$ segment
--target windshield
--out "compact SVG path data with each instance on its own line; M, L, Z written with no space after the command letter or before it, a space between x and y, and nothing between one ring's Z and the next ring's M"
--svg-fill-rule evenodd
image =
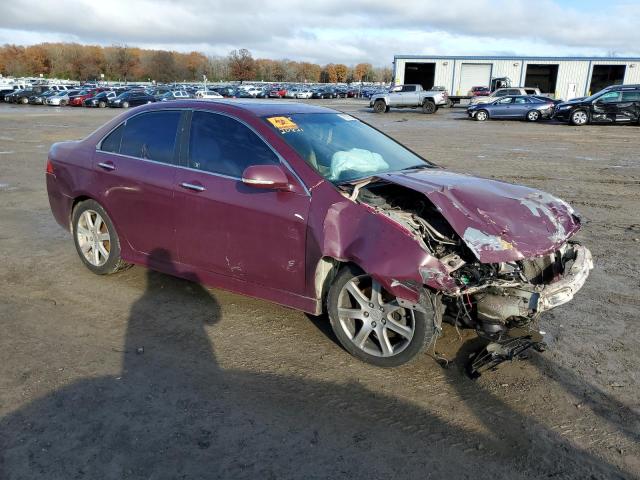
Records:
M406 169L432 167L434 166L375 129L346 114L333 113L295 114L288 116L272 116L264 118L268 125L274 130L310 165L321 175L328 180L337 184L384 173Z

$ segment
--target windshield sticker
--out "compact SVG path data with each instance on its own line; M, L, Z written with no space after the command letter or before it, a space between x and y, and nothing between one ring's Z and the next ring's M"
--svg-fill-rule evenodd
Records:
M281 131L281 133L297 132L301 132L302 130L298 125L289 118L280 116L282 117L270 117L266 119L275 127Z
M337 116L347 121L354 121L357 119L347 114L338 114Z

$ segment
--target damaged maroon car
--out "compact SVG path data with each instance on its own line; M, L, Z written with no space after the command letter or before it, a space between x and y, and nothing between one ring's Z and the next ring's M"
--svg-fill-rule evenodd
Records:
M507 356L534 343L512 333L532 323L544 312L570 301L585 281L593 265L590 252L572 239L580 227L580 219L568 204L548 194L526 187L445 171L356 118L327 108L291 103L185 101L143 106L117 117L82 141L57 143L50 150L46 176L51 209L57 221L72 232L78 254L86 266L97 274L112 274L127 264L136 264L274 302L315 314L327 312L334 332L345 349L362 360L387 368L410 361L436 337L444 321L473 330L496 344L489 356Z

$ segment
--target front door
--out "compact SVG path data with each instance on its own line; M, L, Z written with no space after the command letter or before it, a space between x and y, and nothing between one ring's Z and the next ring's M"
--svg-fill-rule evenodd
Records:
M494 103L494 105L491 109L491 113L490 113L492 117L508 117L510 114L510 109L513 101L513 97L506 97Z
M195 110L192 117L186 158L187 168L180 169L176 182L178 189L177 197L181 212L176 231L180 262L200 269L281 290L301 294L305 292L305 248L307 215L311 199L305 192L299 193L259 189L244 184L241 179L243 170L250 165L265 164L281 164L280 159L265 142L243 123L226 115Z

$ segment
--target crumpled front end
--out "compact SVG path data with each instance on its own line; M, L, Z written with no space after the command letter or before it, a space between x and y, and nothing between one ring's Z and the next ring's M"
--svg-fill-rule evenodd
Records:
M445 309L444 319L458 325L476 329L479 334L492 338L498 338L511 328L526 325L546 311L569 302L584 284L593 266L593 260L588 249L571 240L580 227L580 221L571 207L563 201L537 190L445 172L429 171L419 175L392 174L382 178L369 180L354 187L353 198L401 226L412 235L431 260L418 266L425 291L440 293Z
M471 306L478 322L484 332L491 335L505 331L509 326L519 326L528 323L540 314L571 301L576 293L582 288L593 266L593 261L590 251L580 244L572 242L566 244L554 254L522 262L522 267L517 272L520 277L520 282L514 282L511 286L497 285L478 290L474 294L462 293L471 297Z

